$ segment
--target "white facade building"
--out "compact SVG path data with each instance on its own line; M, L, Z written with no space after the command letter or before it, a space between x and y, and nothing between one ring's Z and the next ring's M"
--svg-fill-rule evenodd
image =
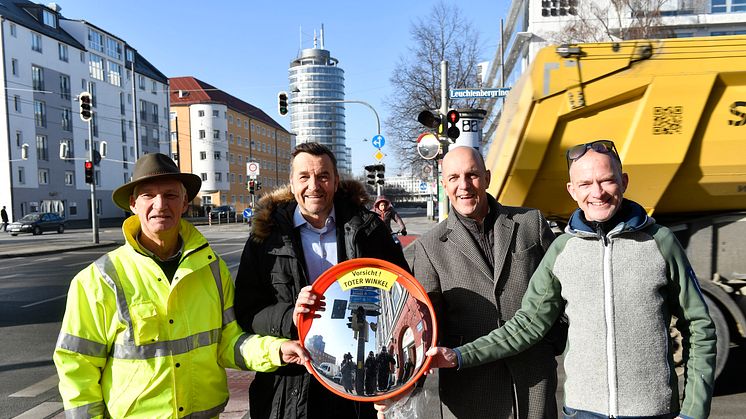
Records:
M540 49L550 44L556 44L566 31L567 25L581 17L599 23L598 34L604 35L605 31L600 26L601 21L609 25L609 32L619 35L623 29L634 25L632 14L650 14L651 10L623 10L620 17L606 0L543 0L539 1L513 0L505 20L503 34L504 48L500 49L500 26L492 29L497 31L498 47L482 87L512 87L527 68ZM667 0L654 12L661 17L653 19L669 37L691 37L746 34L746 0ZM502 101L498 99L481 100L477 107L487 110L488 116L483 138L488 145L497 127ZM598 16L590 10L593 5L606 12L605 16ZM643 2L639 5L658 5L658 1Z
M88 124L79 118L78 93L89 90L93 98L93 117L91 126L94 149L98 150L103 141L107 143L107 155L95 169L94 177L97 187L97 208L100 217L120 217L125 214L111 202L111 192L130 178L133 165L125 162L136 160L136 156L148 152L168 152L168 79L121 39L83 20L70 20L61 15L61 8L52 2L47 6L26 1L0 3L1 26L0 39L3 46L1 77L6 88L2 93L0 132L4 134L0 142L0 193L11 217L15 220L30 212L43 211L55 212L70 220L90 219L90 185L85 182L83 164L89 157ZM65 159L60 158L61 144L66 144L69 151ZM28 159L21 158L24 144L28 145ZM135 117L140 141L135 145ZM138 116L133 113L133 103L137 105Z

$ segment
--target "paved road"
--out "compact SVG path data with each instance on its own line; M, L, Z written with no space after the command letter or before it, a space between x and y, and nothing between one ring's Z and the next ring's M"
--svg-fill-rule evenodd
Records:
M119 228L101 228L99 244L93 247L91 230L68 230L64 234L46 233L41 236L22 235L17 237L0 234L0 338L0 419L17 417L40 418L61 418L61 402L56 388L57 382L51 357L64 308L65 295L71 277L83 267L102 254L111 249L122 240ZM716 383L712 414L713 418L742 418L746 399L746 349L741 347L733 349L724 373ZM240 224L198 226L235 275L243 246L248 234L247 226ZM220 418L245 418L248 401L247 388L252 377L251 373L229 370L229 383L231 390L231 402ZM418 213L402 209L409 236L401 237L403 244L408 244L436 224ZM405 249L405 254L411 258L411 247ZM563 399L560 391L557 399Z

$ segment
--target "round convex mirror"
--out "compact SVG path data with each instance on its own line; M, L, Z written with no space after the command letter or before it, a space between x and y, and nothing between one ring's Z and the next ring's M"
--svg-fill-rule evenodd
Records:
M313 312L300 315L298 326L300 341L310 354L313 375L328 389L340 396L357 401L378 401L395 396L414 384L429 366L430 359L424 356L430 347L434 346L437 338L436 321L433 307L425 291L413 276L398 266L380 259L360 258L341 262L324 273L313 283L313 291L325 297L326 307L324 311Z

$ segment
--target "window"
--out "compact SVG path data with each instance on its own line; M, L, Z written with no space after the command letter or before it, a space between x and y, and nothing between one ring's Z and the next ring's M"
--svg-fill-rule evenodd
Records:
M239 128L241 126L241 122L240 118L237 117L236 120L236 124Z
M23 141L22 139L23 137L22 131L16 131L16 144L19 148L20 147Z
M42 38L40 34L31 32L31 36L32 44L31 46L32 50L41 53L42 51Z
M117 41L117 40L107 37L106 42L106 52L108 56L115 59L120 60L122 59L122 44Z
M233 134L231 133L229 133L229 143L233 143Z
M49 183L49 169L39 169L39 185L48 185Z
M71 109L67 108L62 108L61 113L61 126L62 130L68 131L72 131L72 113Z
M60 74L60 96L62 99L71 100L71 90L70 77L66 75Z
M213 138L215 139L219 139L220 137L220 130L213 130Z
M157 94L157 83L156 81L152 81L151 93L156 94Z
M48 26L55 28L57 27L57 22L56 15L50 11L48 10L42 10L43 19L43 23Z
M19 75L18 70L18 60L16 59L12 59L11 62L11 67L12 73L14 76L18 76Z
M215 117L219 117L219 110L213 110L212 112L212 116Z
M215 151L214 154L214 160L221 160L221 152L219 151Z
M204 130L199 130L199 139L205 139L206 137L206 131Z
M88 30L88 45L90 49L101 52L104 52L104 35L90 28Z
M140 90L145 90L145 84L146 80L144 76L138 74L138 86Z
M202 181L207 181L207 174L205 173L201 173L201 177ZM207 202L207 199L203 199L205 200L205 204L209 204L209 202ZM208 197L202 197L205 198L210 198Z
M204 117L205 115L205 111L203 110L199 110L198 113L198 117Z
M48 149L47 137L43 135L37 135L36 137L37 159L47 161L49 160Z
M20 113L21 111L21 101L20 96L16 95L14 95L14 109L15 111Z
M45 102L34 100L34 110L36 126L39 127L46 127L46 107Z
M73 158L74 156L73 141L72 139L64 139L60 141L61 146L63 145L61 144L66 144L67 150L67 152L64 157L67 158Z
M18 168L18 183L21 184L25 184L25 168L21 166L19 167Z
M10 26L10 32L11 36L16 37L17 37L17 29L15 24L11 23Z
M206 151L200 151L200 160L206 160L206 153L207 155Z
M129 48L126 52L126 57L127 61L134 61L134 51L130 49Z
M69 60L68 46L64 44L60 43L58 45L58 50L59 58L61 61L68 62Z
M43 68L33 65L32 66L32 89L39 91L44 91L44 73Z
M160 139L160 137L158 128L153 128L152 131L152 137L155 142L156 140L156 144Z
M215 172L215 181L217 182L221 182L222 180L222 172Z
M89 73L92 78L99 80L105 80L104 75L104 59L94 54L90 54L89 67Z
M108 82L113 85L117 86L121 86L122 70L122 66L119 64L112 61L107 61L107 66Z
M70 171L65 171L64 177L64 181L66 186L73 186L74 184L74 172Z

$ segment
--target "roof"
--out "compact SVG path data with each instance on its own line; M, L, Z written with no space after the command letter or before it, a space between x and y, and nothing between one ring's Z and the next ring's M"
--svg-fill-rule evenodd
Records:
M187 105L203 103L217 103L224 104L230 108L282 131L286 133L290 133L285 128L260 109L217 88L194 77L187 76L170 78L170 98L171 106ZM188 95L179 98L179 90L188 92Z
M86 50L85 46L79 42L67 32L61 28L58 21L57 28L53 28L34 18L31 13L36 14L39 10L44 9L56 14L60 20L64 18L58 13L44 5L22 0L16 1L4 1L0 2L0 15L12 22L28 28L37 32L82 50Z

